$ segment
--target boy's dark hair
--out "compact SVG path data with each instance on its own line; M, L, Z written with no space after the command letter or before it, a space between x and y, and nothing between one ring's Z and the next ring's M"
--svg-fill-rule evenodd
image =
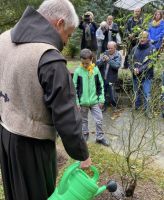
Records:
M81 50L80 54L80 58L85 59L90 59L90 61L93 57L93 55L92 51L86 48L82 50Z

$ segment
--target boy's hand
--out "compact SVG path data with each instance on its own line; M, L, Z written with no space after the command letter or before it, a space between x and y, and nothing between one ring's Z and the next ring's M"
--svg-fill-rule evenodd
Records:
M79 104L77 107L80 112L81 110L81 108Z
M99 108L102 109L104 104L100 103L99 104Z

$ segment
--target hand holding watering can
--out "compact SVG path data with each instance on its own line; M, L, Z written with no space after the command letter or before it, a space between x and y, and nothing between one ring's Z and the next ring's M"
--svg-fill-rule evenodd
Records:
M117 185L114 181L110 180L107 184L100 187L96 184L99 178L99 174L97 168L93 166L90 166L91 171L93 171L93 177L91 177L87 174L81 169L79 168L80 164L79 162L73 164L67 168L58 186L55 190L53 194L47 199L50 200L91 200L103 192L107 189L111 192L115 192L117 189Z

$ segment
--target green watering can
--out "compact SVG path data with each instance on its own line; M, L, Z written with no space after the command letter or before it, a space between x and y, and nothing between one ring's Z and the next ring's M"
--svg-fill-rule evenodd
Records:
M56 188L54 192L48 199L49 200L91 200L95 197L100 194L107 189L111 192L115 192L117 189L117 185L114 181L110 180L107 184L99 188L97 184L97 182L99 178L99 174L97 168L93 166L90 166L91 171L93 171L93 177L89 177L83 170L79 168L80 164L79 161L77 164L77 162L67 168L60 182L58 187Z

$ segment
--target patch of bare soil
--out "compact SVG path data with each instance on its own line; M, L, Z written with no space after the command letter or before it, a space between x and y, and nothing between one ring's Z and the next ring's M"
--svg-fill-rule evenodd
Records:
M153 181L154 180L150 180L148 181L139 181L135 190L133 197L128 197L120 199L118 198L112 197L112 195L107 191L106 191L99 196L94 199L97 200L164 200L164 190L160 189ZM102 174L100 178L100 186L104 184L105 184L104 181L105 180L107 176L106 174ZM116 180L116 182L120 185L121 185L119 181L117 176L112 176L111 179Z

